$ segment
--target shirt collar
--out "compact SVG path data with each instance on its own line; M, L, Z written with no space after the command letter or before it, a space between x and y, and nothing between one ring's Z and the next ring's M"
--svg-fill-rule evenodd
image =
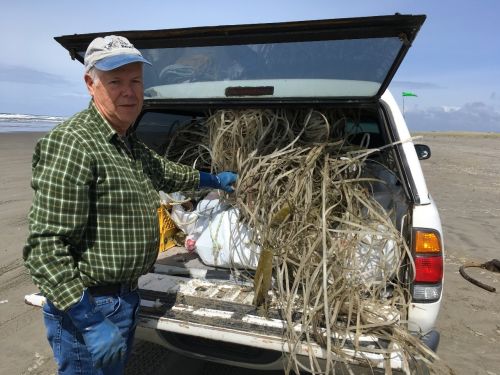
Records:
M102 134L108 141L112 140L114 137L118 137L118 133L116 131L108 122L102 115L97 108L93 100L91 100L88 108L93 118L96 122L95 130Z

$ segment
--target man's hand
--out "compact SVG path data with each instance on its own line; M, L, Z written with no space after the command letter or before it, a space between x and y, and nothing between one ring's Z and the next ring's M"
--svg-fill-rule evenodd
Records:
M200 188L208 187L211 188L220 189L230 193L234 192L233 184L237 181L238 175L232 172L222 172L216 175L200 171Z
M220 189L230 193L234 192L234 189L232 185L237 181L238 175L232 172L222 172L217 175L217 177L220 183Z
M74 324L83 336L86 345L92 357L93 362L96 368L106 367L124 359L126 352L126 343L117 326L104 316L100 311L96 311L93 301L88 291L84 290L81 300L70 308L67 312Z

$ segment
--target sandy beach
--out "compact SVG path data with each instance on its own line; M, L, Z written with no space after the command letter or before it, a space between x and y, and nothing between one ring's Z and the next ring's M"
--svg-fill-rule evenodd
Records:
M464 280L458 273L459 266L467 260L483 262L500 257L500 134L427 133L416 142L430 145L432 152L432 158L422 163L429 188L438 205L443 223L446 254L444 297L438 323L438 329L441 333L441 342L438 353L456 374L473 374L500 375L500 274L473 268L469 274L498 289L497 293L490 293ZM0 133L0 255L0 374L54 374L56 370L51 351L46 339L40 310L23 303L24 295L37 291L22 263L22 249L27 233L27 214L31 203L32 193L30 188L31 158L35 143L41 133ZM182 373L207 373L214 370L213 366L181 358L154 347L139 345L133 360L137 363L140 359L147 366L139 365L129 370L129 374L155 374L170 369L170 373L179 373L179 368L183 368ZM250 373L243 370L234 370L240 375Z

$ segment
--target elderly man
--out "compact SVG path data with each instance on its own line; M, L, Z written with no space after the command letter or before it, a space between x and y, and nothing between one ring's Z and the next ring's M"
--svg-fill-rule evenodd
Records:
M139 300L136 281L151 268L157 256L159 237L157 210L159 203L158 190L173 191L210 187L232 192L237 176L229 171L213 175L168 161L154 153L138 140L130 128L141 111L143 100L143 64L150 64L126 38L116 36L95 39L88 47L85 57L85 82L92 99L89 107L55 128L38 142L34 153L32 183L34 198L29 217L29 238L22 254L33 280L47 300L43 310L48 339L61 374L122 374L131 348L136 325Z

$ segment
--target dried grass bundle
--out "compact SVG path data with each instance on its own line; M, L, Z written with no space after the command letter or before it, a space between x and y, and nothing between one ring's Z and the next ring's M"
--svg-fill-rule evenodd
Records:
M201 144L176 143L176 148L189 147L179 160L192 165L187 155L200 155L204 165L210 165L213 171L236 170L240 175L234 196L227 197L240 209L243 224L255 229L254 241L261 247L259 265L254 277L255 305L278 308L287 324L285 342L289 351L288 372L305 370L315 373L324 373L318 361L312 355L306 368L297 360L296 351L300 343L318 344L326 349L326 373L334 373L336 362L350 359L343 349L348 341L354 351L384 353L388 358L395 350L402 350L407 360L416 357L435 362L435 355L407 332L402 324L406 318L408 291L398 279L409 248L390 215L373 197L370 191L370 179L363 175L366 158L374 151L350 143L345 127L347 120L357 124L359 114L355 111L330 110L324 113L312 110L261 110L217 111L207 119L204 133L198 123L192 126ZM374 348L361 347L360 337L368 335L393 345ZM272 287L272 274L276 281Z

